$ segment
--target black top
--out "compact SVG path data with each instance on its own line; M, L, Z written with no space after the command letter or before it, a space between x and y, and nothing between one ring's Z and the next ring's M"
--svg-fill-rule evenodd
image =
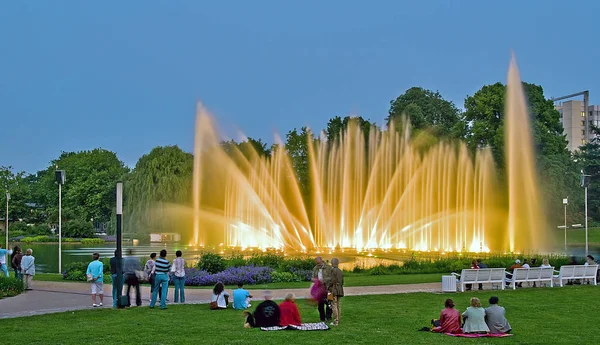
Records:
M117 274L117 258L115 257L111 257L109 261L110 263L110 273L113 274Z
M270 300L265 300L258 305L254 313L255 325L257 327L266 327L279 326L280 314L280 310L278 304Z

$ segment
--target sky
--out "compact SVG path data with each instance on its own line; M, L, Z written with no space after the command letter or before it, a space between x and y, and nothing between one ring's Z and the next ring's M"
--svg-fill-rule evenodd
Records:
M100 147L113 151L131 168L141 156L157 146L176 145L187 151L192 151L196 103L201 102L216 118L225 136L239 137L239 133L271 143L276 132L283 135L291 129L307 126L318 132L333 116L359 115L381 124L389 109L389 102L414 85L438 91L462 109L465 98L489 83L505 82L512 49L516 56L523 80L544 86L546 97L556 97L589 89L591 104L600 104L600 43L600 24L594 19L600 11L600 1L516 0L490 1L462 0L398 1L225 1L139 0L90 2L92 1L0 1L0 130L0 165L32 173L44 169L64 151L79 151Z

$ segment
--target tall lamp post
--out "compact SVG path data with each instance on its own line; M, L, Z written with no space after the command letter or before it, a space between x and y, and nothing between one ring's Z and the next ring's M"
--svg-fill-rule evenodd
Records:
M58 238L59 242L58 253L59 258L58 259L58 273L61 274L62 272L62 216L61 212L62 204L62 185L65 183L66 175L64 170L55 170L55 177L58 184L58 192L59 196L58 207Z
M116 263L117 286L118 296L113 296L113 298L117 298L117 307L122 308L124 305L121 298L123 286L122 257L122 225L123 203L123 183L119 181L116 186Z
M6 216L5 223L6 243L5 248L8 249L8 243L9 237L8 233L9 229L9 222L8 218L9 212L9 206L10 194L7 190L6 195Z
M567 212L568 198L564 198L563 200L564 210L564 240L565 252L567 252Z
M589 184L590 183L589 178L592 175L585 175L583 169L581 171L581 185L584 189L585 201L585 250L586 256L589 255L588 236L588 203L587 192Z

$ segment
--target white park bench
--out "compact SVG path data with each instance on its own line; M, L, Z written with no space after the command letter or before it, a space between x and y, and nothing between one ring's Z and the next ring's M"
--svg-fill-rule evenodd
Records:
M463 269L460 274L452 272L452 276L456 276L459 281L461 293L465 291L465 284L492 284L496 283L500 284L502 290L504 290L505 272L505 268L484 268L480 269Z
M554 267L535 267L531 268L515 268L510 278L507 277L507 281L513 289L516 289L516 285L519 283L542 282L549 282L551 287L553 287Z
M560 271L553 271L558 274L554 275L554 279L558 280L559 286L563 287L563 281L568 280L591 280L595 286L597 283L597 278L598 265L568 265L564 266L561 266Z

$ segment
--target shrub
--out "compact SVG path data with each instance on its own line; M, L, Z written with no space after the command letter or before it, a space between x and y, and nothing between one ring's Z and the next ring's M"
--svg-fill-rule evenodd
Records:
M52 232L50 228L47 224L38 224L38 225L31 227L29 227L29 234L36 235L43 235L48 236L52 235Z
M105 240L100 238L83 238L81 241L82 244L105 244Z
M198 269L205 271L212 274L222 271L226 269L225 261L220 255L212 253L204 253L199 259L197 266Z
M293 268L301 270L312 270L315 265L314 258L304 257L294 257L292 258L283 258L280 262L278 267L279 271L285 272L289 271Z
M64 280L79 281L86 281L87 279L86 273L89 262L74 262L67 265L62 274ZM102 259L103 264L104 282L111 282L109 258ZM91 255L90 260L91 262Z
M0 299L7 297L15 296L23 292L24 287L22 281L12 277L0 277Z
M227 267L239 267L248 265L248 261L244 258L243 254L233 254L230 256L225 258L224 260Z
M302 281L302 278L290 272L276 272L276 271L271 273L271 278L273 283L284 282L298 282Z
M30 227L24 222L20 221L18 222L11 222L9 225L9 235L16 231L21 231L24 233L28 233L31 227Z
M62 229L62 235L66 237L81 238L88 238L94 236L94 229L92 223L75 219L76 220L71 220L65 223Z
M262 253L264 254L254 253L247 261L249 265L261 266L270 267L274 269L278 268L281 262L285 260L284 256L276 254L270 253Z
M40 242L56 242L59 240L55 237L45 236L35 236L31 237L25 237L21 239L21 242L29 243Z
M290 270L291 274L292 273L301 279L301 281L311 281L313 276L313 274L312 269L307 270L305 269L297 269L292 267Z

